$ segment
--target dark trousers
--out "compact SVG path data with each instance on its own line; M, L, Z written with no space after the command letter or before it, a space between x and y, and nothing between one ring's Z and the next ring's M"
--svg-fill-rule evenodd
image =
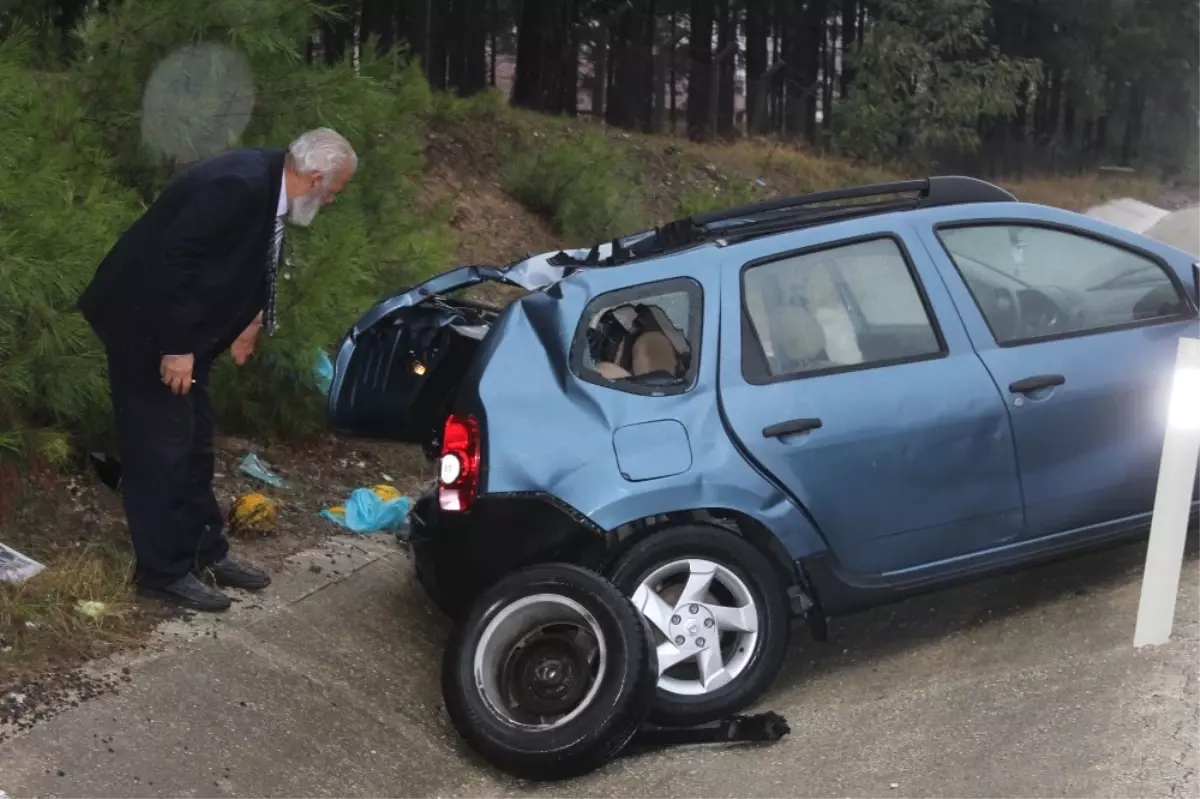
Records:
M177 396L160 380L159 357L113 347L108 354L110 388L121 458L123 503L137 563L135 580L144 587L159 587L225 557L229 543L223 532L223 517L212 488L214 474L213 417L209 387L210 359L196 359L193 386L185 396Z

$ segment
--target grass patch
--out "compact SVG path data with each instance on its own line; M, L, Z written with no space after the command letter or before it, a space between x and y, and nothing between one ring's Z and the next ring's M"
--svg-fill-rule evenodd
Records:
M1102 177L1098 175L1085 175L1026 179L1018 181L997 181L1000 185L1012 192L1019 200L1076 211L1084 211L1090 208L1121 197L1130 197L1154 204L1158 203L1163 192L1163 185L1149 178Z
M636 230L645 226L639 181L628 153L611 147L604 136L593 131L549 141L547 135L535 130L522 137L509 155L503 174L504 187L511 196L527 208L550 221L556 232L579 242L578 246Z
M112 647L132 642L146 620L135 605L130 579L132 559L127 549L111 542L86 545L71 553L51 560L44 571L24 583L0 583L0 686L35 671L104 654Z

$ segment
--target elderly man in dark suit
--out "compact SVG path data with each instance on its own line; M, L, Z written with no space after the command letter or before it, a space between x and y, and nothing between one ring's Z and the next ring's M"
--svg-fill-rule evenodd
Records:
M304 227L346 186L357 168L357 157L347 141L331 129L317 129L299 136L286 150L244 149L227 152L196 164L171 183L138 221L119 238L79 300L79 307L106 349L112 399L121 454L123 501L137 562L136 579L141 591L196 610L222 611L231 605L228 596L199 579L207 574L217 586L261 590L271 582L266 573L230 558L221 511L214 494L213 418L208 385L212 362L228 348L239 366L252 354L260 327L274 333L276 276L283 245L284 218Z

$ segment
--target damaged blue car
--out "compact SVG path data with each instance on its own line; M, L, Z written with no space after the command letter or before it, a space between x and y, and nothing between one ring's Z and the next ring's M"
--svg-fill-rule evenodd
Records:
M782 664L793 617L803 617L822 639L826 619L969 579L1131 539L1148 530L1178 338L1197 334L1198 277L1192 255L1083 215L1020 202L997 185L951 176L824 192L695 216L584 250L544 254L506 267L460 267L379 303L349 331L336 358L329 408L333 426L346 433L420 443L438 463L438 479L414 505L407 537L421 584L439 606L454 615L485 587L519 567L550 561L570 561L602 572L634 601L656 638L659 678L652 721L690 725L737 711L766 690ZM571 688L544 680L587 667L566 653L532 685L514 673L504 691L545 707L571 700ZM504 306L472 299L467 289L491 282L523 295Z

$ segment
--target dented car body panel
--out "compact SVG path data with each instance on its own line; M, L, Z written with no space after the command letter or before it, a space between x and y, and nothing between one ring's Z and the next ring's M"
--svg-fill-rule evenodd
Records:
M450 271L377 305L348 333L337 358L329 414L338 430L422 443L433 454L447 413L478 419L480 449L477 500L466 512L442 511L434 488L414 506L410 539L422 579L471 594L510 569L561 558L601 568L631 537L679 518L706 518L749 537L826 616L846 612L994 571L1125 540L1148 527L1163 426L1154 409L1165 399L1177 339L1195 333L1198 300L1191 255L1073 213L1014 202L978 202L864 215L739 240L710 240L611 266L604 259L648 234L591 250L534 256L508 268L473 266ZM528 291L501 311L451 298L449 292L489 280ZM1036 273L1075 263L1103 271L1093 279L1067 268L1049 282ZM625 324L637 337L613 343Z
M468 405L483 418L485 462L481 494L545 493L553 495L604 530L613 530L643 518L702 508L731 511L749 515L776 533L793 558L822 549L799 509L741 455L723 425L717 393L717 353L720 346L720 291L703 292L702 326L701 355L694 380L685 392L669 396L638 395L582 380L572 371L570 351L582 312L591 300L629 284L625 269L600 269L579 273L545 291L517 300L494 328L476 363L487 368L472 371L464 382ZM630 427L659 422L676 423L687 435L690 465L685 471L667 467L657 480L628 481L622 476L616 448ZM639 281L647 285L674 279L719 281L721 262L697 257L640 264ZM681 458L677 451L660 453L663 464ZM537 413L506 413L503 408L537 408Z

